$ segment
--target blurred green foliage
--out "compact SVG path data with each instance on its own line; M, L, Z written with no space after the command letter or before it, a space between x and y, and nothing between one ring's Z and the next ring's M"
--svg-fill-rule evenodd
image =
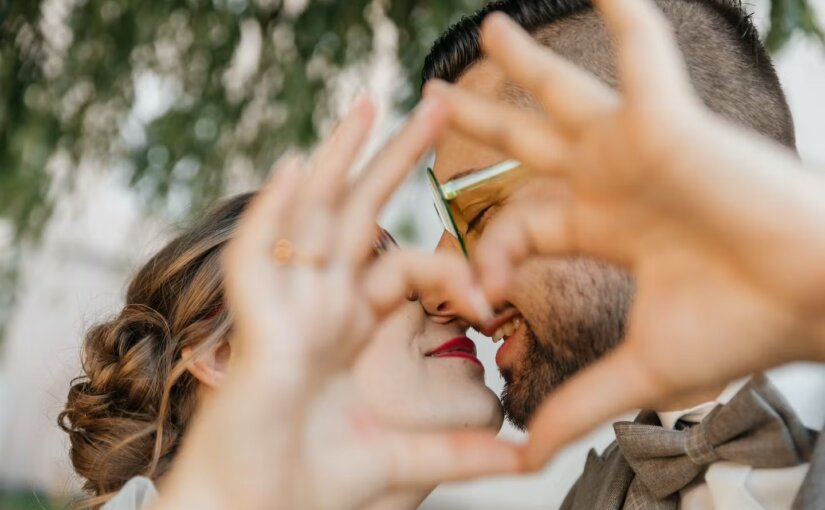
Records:
M0 489L0 509L5 510L51 510L66 509L70 508L70 502L64 501L55 501L46 494L32 490L8 490Z
M72 164L85 160L122 169L147 202L156 206L168 199L170 190L182 191L194 211L220 193L228 181L231 162L243 157L261 172L287 147L308 147L314 140L319 123L329 112L330 83L342 68L364 61L372 52L375 6L398 28L399 57L411 84L416 84L421 62L435 36L460 14L475 10L481 0L393 1L375 3L371 0L323 1L253 0L166 0L159 2L132 0L23 0L3 3L0 39L0 217L10 218L18 237L36 238L49 216L56 194L72 184L72 172L57 179L47 164L56 151L69 157ZM169 107L148 117L135 108L137 83L160 87L170 101ZM238 84L230 75L237 48L247 43L260 48L257 66L254 61ZM398 102L408 101L414 94L414 86L398 91Z
M795 33L800 33L817 39L825 46L825 35L810 0L772 0L770 10L771 26L764 40L771 51L778 51L786 44Z
M306 148L313 143L322 120L329 118L331 90L342 69L366 62L374 52L376 26L394 26L397 31L397 56L409 87L397 90L397 105L410 105L416 94L421 62L435 37L460 15L477 9L483 0L319 0L166 0L153 2L137 0L0 0L0 252L0 330L8 318L22 243L37 241L52 212L57 198L73 187L81 163L115 172L136 190L141 202L151 210L196 213L224 191L239 167L252 174L265 172L278 155L290 147ZM3 239L4 223L11 226L12 247Z
M159 2L129 0L0 0L0 217L11 221L17 239L36 239L53 209L53 198L72 184L73 171L57 174L47 164L54 154L66 155L70 168L82 160L121 169L149 205L164 204L173 188L184 198L186 209L196 210L219 194L230 178L231 163L239 158L257 171L265 171L275 156L290 146L307 147L314 141L320 122L329 111L330 83L341 69L364 60L373 51L374 11L377 5L398 29L398 54L410 86L397 91L398 104L408 104L413 97L423 56L436 35L460 15L476 9L483 0L319 0L166 0ZM808 0L772 0L770 10L771 26L765 40L773 51L779 50L796 31L825 40ZM260 48L258 63L236 84L228 74L243 34ZM150 83L160 87L171 100L166 107L147 116L134 108L137 84Z
M436 36L463 13L474 11L484 0L162 0L0 0L0 220L11 224L14 240L36 240L48 219L57 196L71 188L79 161L120 172L149 207L161 207L176 199L179 209L195 212L223 191L232 178L239 161L252 171L263 172L284 148L309 146L315 139L321 120L329 117L331 84L342 69L366 60L373 52L376 20L382 16L397 28L399 60L408 85L397 90L397 105L408 106L415 98L422 59ZM808 0L771 0L771 27L765 39L773 51L779 50L795 32L825 40ZM161 90L143 102L140 90ZM59 154L62 166L50 165ZM241 54L258 55L245 61ZM239 45L252 51L238 52Z

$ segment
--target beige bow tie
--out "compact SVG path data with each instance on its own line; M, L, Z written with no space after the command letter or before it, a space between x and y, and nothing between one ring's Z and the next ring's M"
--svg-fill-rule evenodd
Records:
M614 424L617 442L623 454L639 480L656 499L665 498L677 492L699 476L709 464L723 460L760 468L776 468L793 466L809 461L818 433L804 427L786 401L766 378L760 375L755 377L726 404L716 407L701 423L684 430L668 430L659 426L622 422Z

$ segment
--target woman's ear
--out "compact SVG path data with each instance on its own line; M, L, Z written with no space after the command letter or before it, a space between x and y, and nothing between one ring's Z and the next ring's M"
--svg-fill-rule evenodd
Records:
M231 353L231 348L229 344L226 340L222 340L200 354L189 363L188 368L189 372L202 384L210 388L217 388L221 386L227 370ZM195 349L191 347L184 347L182 351L182 356L186 358L192 355Z

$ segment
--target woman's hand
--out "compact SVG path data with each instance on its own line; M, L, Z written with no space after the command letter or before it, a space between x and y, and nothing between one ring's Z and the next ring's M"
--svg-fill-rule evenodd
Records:
M530 254L583 254L604 258L635 273L636 293L625 340L617 349L547 399L532 422L529 455L532 466L540 466L563 444L622 411L651 405L719 384L746 373L796 359L825 359L825 184L820 176L805 170L789 150L720 119L706 109L694 93L667 21L649 0L600 0L596 3L616 41L621 93L543 47L505 17L492 14L482 29L485 53L514 81L529 91L541 104L547 115L485 100L443 83L431 83L425 93L450 103L452 126L513 156L546 178L560 179L571 190L569 201L536 201L511 214L498 216L477 246L475 261L489 295L502 297L515 265Z
M167 482L161 487L162 505L190 508L236 508L335 509L360 508L387 491L431 487L442 481L518 470L520 461L515 447L497 441L492 431L416 431L390 427L375 419L353 388L351 369L354 360L381 319L403 302L411 289L450 286L452 296L481 296L480 289L474 286L471 271L461 259L447 256L413 256L400 250L376 259L373 249L377 234L376 218L382 206L429 146L445 119L444 107L432 100L420 106L400 133L374 158L353 186L346 179L373 121L372 105L362 100L306 165L294 157L279 163L275 175L248 207L225 254L225 292L234 322L230 367L227 379L212 401L207 401L192 428ZM458 303L469 318L484 314L478 297ZM433 278L447 267L452 275L448 280Z

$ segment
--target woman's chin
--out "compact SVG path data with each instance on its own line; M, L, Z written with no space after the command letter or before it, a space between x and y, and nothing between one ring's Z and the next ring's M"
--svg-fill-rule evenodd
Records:
M489 411L486 415L482 423L479 424L479 427L486 428L497 432L501 429L504 419L504 411L498 396L490 389L485 387L488 391L490 402L488 406Z
M437 422L437 426L482 428L498 431L503 423L504 415L499 398L494 391L484 384L484 371L476 368L470 362L455 360L444 360L435 367L431 366L426 389L418 395L429 401L429 413Z
M498 431L503 423L504 416L502 407L498 397L492 390L482 384L473 384L458 392L459 388L440 399L441 419L439 425L451 427L484 428L493 431Z

